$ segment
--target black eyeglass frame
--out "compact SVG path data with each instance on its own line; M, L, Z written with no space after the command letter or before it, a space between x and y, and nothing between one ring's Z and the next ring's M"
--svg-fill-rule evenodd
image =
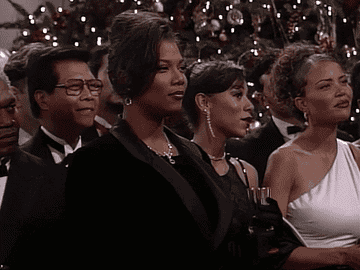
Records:
M62 84L59 84L55 85L55 88L65 88L67 96L79 96L82 92L84 89L84 85L86 85L93 96L99 96L101 93L103 88L103 84L101 80L99 79L92 79L88 80L80 79L68 79L66 83ZM72 82L77 82L80 81L82 82L82 86L78 89L72 90L74 89L70 89L70 85L68 85ZM101 87L100 88L96 90L92 90L90 87L90 83L95 81L101 83Z

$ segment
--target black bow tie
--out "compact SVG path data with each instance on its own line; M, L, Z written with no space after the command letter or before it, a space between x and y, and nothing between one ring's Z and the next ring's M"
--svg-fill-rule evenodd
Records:
M288 135L293 134L300 132L301 132L305 129L299 126L289 126L288 128L287 126L287 131Z
M65 150L64 145L61 144L57 142L51 138L49 136L45 135L45 143L52 147L58 151L64 154L65 154Z
M8 176L8 172L6 164L10 159L10 157L6 157L1 160L0 169L0 177Z

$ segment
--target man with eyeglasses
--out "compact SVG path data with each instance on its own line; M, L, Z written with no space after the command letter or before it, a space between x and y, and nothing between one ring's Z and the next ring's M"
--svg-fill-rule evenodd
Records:
M20 148L30 153L43 159L52 160L57 164L61 163L67 166L68 162L65 158L84 145L81 134L86 129L93 126L95 116L98 110L99 100L103 85L101 81L93 76L87 64L90 56L90 52L73 47L57 47L53 48L46 48L29 60L27 71L29 99L32 112L34 117L38 119L41 125L39 129L32 139Z

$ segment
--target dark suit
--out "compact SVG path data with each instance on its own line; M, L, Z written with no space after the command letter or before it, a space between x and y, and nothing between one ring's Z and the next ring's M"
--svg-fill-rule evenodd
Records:
M65 170L63 167L44 162L38 158L20 150L12 154L9 173L0 211L0 264L9 265L12 270L17 269L55 269L60 264L59 259L63 253L64 225L65 198L64 194L65 188Z
M21 146L20 145L20 149L40 158L44 160L49 161L55 164L55 162L48 146L46 143L45 137L47 137L47 135L39 128L35 135L27 142ZM84 131L82 137L82 144L85 145L91 141L99 137L99 136L94 125Z
M271 118L268 123L265 124L257 129L252 133L240 139L228 139L226 146L226 152L230 153L233 156L235 156L248 162L254 166L258 172L259 178L259 183L262 184L264 176L266 170L267 162L268 158L272 152L285 143L285 141L282 135ZM339 129L338 128L337 135L338 138L347 141L353 141L354 139L351 135Z
M197 147L189 141L178 136L167 129L164 129L169 139L181 153L187 153L186 159L196 167L200 176L204 176L204 188L209 187L218 205L212 211L219 213L214 225L207 216L208 205L204 204L187 180L182 177L173 167L162 158L155 155L137 137L125 121L121 121L106 135L78 150L69 169L66 189L68 221L72 228L69 232L70 266L74 269L111 269L122 266L132 269L154 268L159 269L216 269L217 249L227 233L233 214L233 204L228 193L224 193L215 182L216 174L202 159L202 155Z

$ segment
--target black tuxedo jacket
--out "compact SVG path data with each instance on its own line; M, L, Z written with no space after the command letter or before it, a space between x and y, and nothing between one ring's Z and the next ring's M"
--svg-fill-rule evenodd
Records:
M46 143L46 140L43 138L47 136L40 128L39 128L35 135L27 142L21 146L20 145L20 149L40 158L44 160L49 161L55 164L55 162L53 158L50 150ZM84 131L82 135L82 144L85 145L91 141L99 137L99 136L94 125Z
M285 143L285 141L282 135L271 118L268 123L265 124L257 129L252 133L240 139L235 139L233 138L228 140L226 146L226 151L232 155L244 160L248 162L254 166L258 172L260 186L263 182L264 176L266 169L268 158L272 152ZM337 131L337 138L347 141L353 141L354 139L351 135L339 129Z
M64 237L65 185L65 170L63 167L49 163L45 163L38 158L18 149L11 158L10 168L0 211L0 264L9 265L11 270L18 269L56 269L62 258L64 248L63 241Z

